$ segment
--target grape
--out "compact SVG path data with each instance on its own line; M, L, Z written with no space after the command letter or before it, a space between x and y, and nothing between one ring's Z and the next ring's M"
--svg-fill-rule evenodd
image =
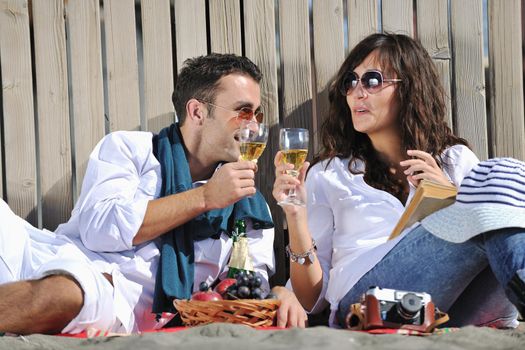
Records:
M245 299L249 297L251 293L249 287L248 287L244 285L238 288L237 296L242 299Z
M237 284L240 286L249 286L249 278L246 276L241 276L237 278Z
M251 298L254 299L263 299L265 293L261 289L262 282L262 278L258 276L253 272L245 271L241 270L241 271L235 273L234 277L236 281L235 283L228 286L224 295L224 298L228 300L247 299ZM270 294L270 298L277 298L272 294Z
M262 299L262 290L259 288L254 288L251 292L252 297L255 299Z
M203 281L199 284L199 291L204 292L209 290L209 284L208 286L207 282Z
M260 287L262 284L262 279L258 276L254 277L254 278L252 282L252 286L256 288Z

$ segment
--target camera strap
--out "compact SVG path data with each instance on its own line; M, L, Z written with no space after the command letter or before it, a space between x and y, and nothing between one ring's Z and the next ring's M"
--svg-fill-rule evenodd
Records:
M364 318L364 314L361 303L355 303L350 306L350 309L348 315L347 313L346 322L347 328L351 330L363 330L365 322Z
M449 317L447 313L443 312L441 312L436 306L435 313L435 321L429 325L425 331L425 332L432 333L436 327L437 328L439 325L443 324L449 320Z

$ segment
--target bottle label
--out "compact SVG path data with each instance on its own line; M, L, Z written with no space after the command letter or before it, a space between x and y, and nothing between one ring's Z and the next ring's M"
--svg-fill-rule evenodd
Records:
M253 264L251 259L249 255L248 246L248 239L245 237L239 237L238 240L233 242L232 252L229 264L230 267L251 271L253 271Z

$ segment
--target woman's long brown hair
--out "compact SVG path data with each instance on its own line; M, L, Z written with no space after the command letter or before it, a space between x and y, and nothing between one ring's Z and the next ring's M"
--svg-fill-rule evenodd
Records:
M402 197L403 186L402 181L397 181L389 170L390 166L386 160L381 158L373 147L368 135L355 130L352 121L351 111L346 100L346 96L341 93L339 88L346 72L352 72L371 52L376 51L379 63L387 77L395 76L403 81L396 84L396 94L400 108L398 118L401 140L401 151L406 153L408 149L422 150L432 155L441 167L443 162L440 156L447 147L457 144L463 144L468 146L467 141L454 135L445 120L446 114L445 94L435 67L428 53L419 42L405 35L384 33L377 33L364 38L351 52L342 65L329 91L330 109L320 131L322 147L314 162L320 161L337 157L346 158L350 157L349 170L354 173L352 166L353 160L362 160L365 164L364 179L369 185L392 194L398 198Z

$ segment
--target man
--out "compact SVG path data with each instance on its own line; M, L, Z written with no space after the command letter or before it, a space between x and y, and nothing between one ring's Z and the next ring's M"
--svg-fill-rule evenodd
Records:
M124 332L163 327L173 316L172 298L188 298L202 280L211 284L226 275L232 241L228 235L233 219L246 218L250 251L255 270L263 278L263 288L269 290L268 273L273 270L273 231L267 205L254 187L255 163L239 160L238 130L241 119L260 119L260 71L249 59L233 55L211 54L186 61L179 75L173 99L179 122L163 130L156 136L146 132L115 132L102 139L91 154L80 197L68 222L58 227L55 238L43 237L64 246L55 259L41 259L42 266L10 279L41 278L36 280L8 284L0 287L0 304L6 294L16 292L6 305L0 305L0 330L20 333L41 332L78 332L89 327ZM283 302L278 314L278 325L304 326L306 315L292 293L281 287L272 290ZM10 315L11 323L2 321L11 306L28 302L32 304L29 310ZM55 253L54 249L42 249L32 241L35 229L29 228L28 240L33 252L48 251ZM48 326L36 321L39 317L47 317ZM55 303L61 303L60 313L53 313ZM76 254L83 265L74 260L75 250L83 252ZM36 230L40 239L43 232ZM44 293L39 292L44 288L50 288Z

